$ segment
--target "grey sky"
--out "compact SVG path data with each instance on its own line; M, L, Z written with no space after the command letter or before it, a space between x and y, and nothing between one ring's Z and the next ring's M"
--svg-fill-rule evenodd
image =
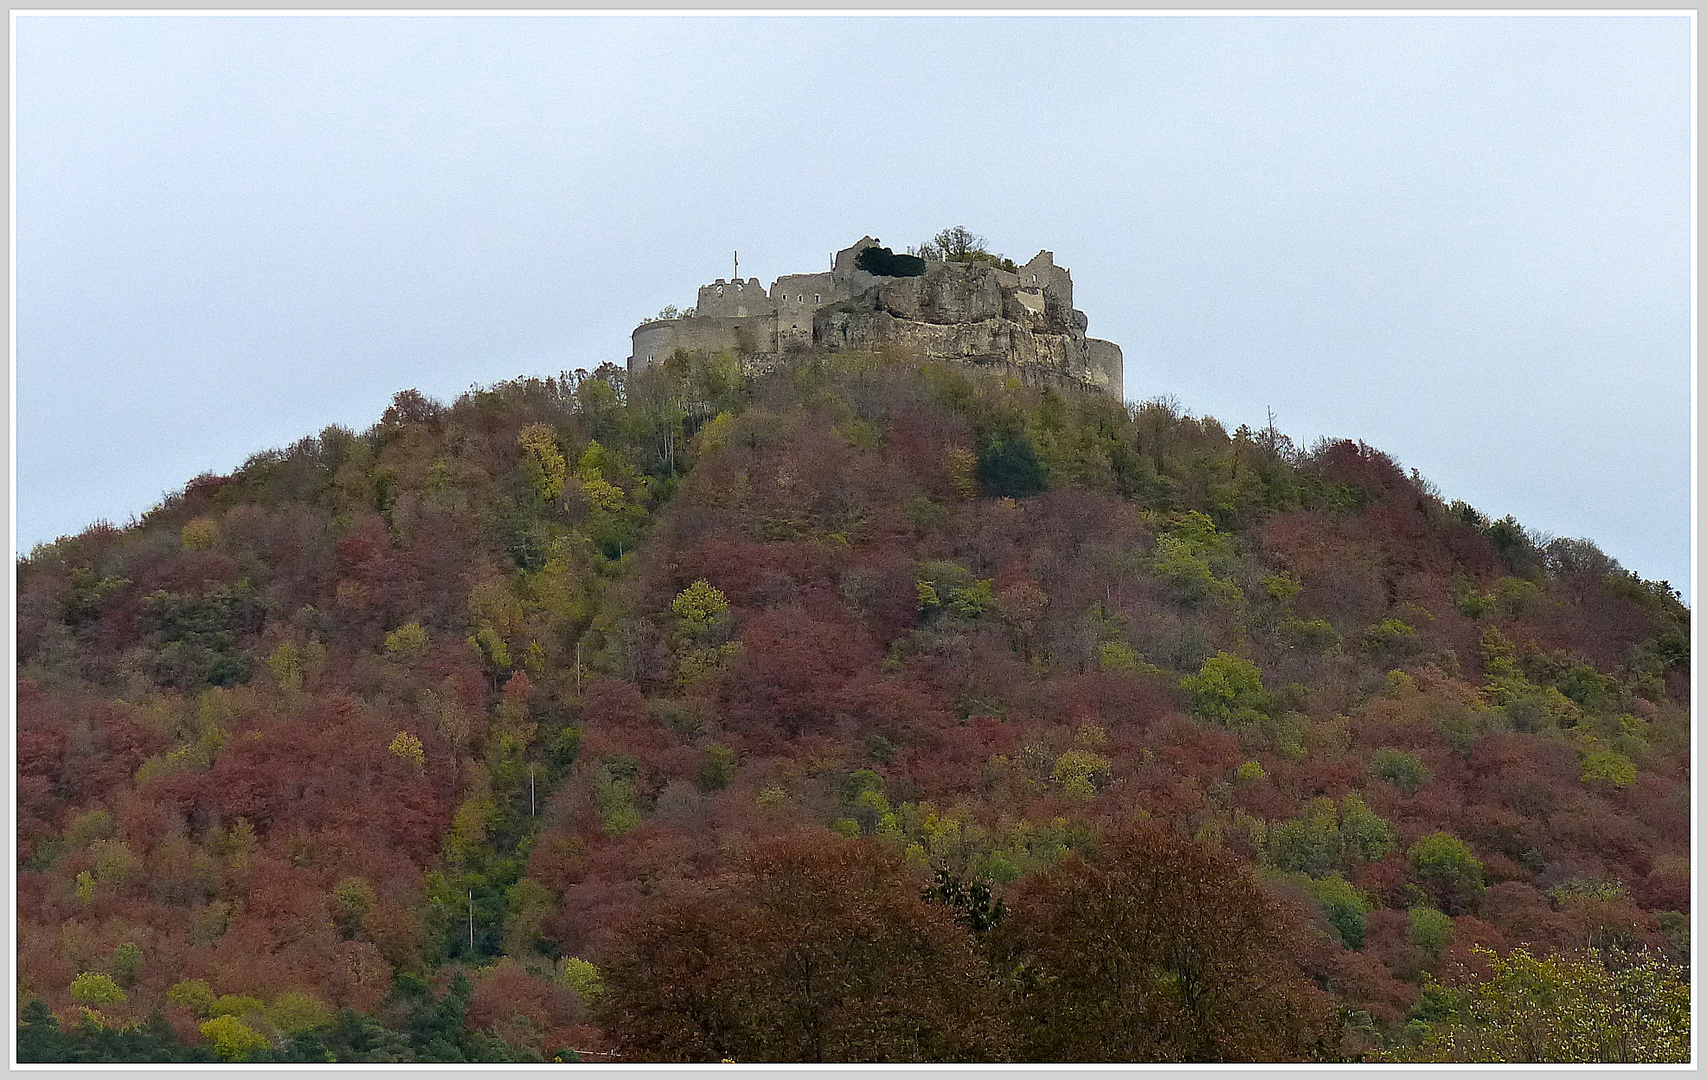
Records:
M1047 247L1070 269L1092 333L1124 347L1129 398L1172 394L1189 411L1260 427L1272 407L1280 428L1306 444L1323 435L1364 439L1482 510L1555 535L1589 536L1631 568L1688 590L1690 547L1690 22L1684 17L649 18L22 17L17 20L18 542L22 550L103 517L121 523L188 479L338 423L362 429L406 386L446 399L474 384L622 360L634 323L728 271L736 247L745 277L827 269L830 253L868 232L898 249L961 222L1019 260Z

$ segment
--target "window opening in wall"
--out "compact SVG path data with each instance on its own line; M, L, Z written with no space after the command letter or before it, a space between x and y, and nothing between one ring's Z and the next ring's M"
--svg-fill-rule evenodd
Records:
M1034 273L1032 276L1032 284L1036 284L1038 280L1038 276Z
M720 285L717 288L717 295L723 295L724 291L724 286Z
M815 304L821 302L821 294L815 294L814 300Z

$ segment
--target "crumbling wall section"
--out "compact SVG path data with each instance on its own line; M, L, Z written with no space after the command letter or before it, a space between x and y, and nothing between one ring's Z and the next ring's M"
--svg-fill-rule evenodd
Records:
M1055 265L1052 252L1045 250L1040 252L1018 270L1019 288L1038 288L1057 304L1066 309L1073 309L1073 292L1070 272L1066 268Z
M775 314L775 306L757 278L728 281L720 278L713 283L699 288L696 309L697 316L740 318Z

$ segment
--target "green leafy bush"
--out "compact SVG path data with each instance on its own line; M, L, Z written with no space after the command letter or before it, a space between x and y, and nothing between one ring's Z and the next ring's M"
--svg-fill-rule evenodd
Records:
M1416 628L1398 619L1387 619L1369 629L1364 636L1365 645L1373 650L1388 650L1406 646L1414 642L1416 637Z
M573 991L587 1004L594 1005L605 995L605 986L598 968L590 962L577 957L568 957L563 960L559 978L561 983Z
M186 1008L199 1016L208 1016L217 996L206 981L198 979L188 979L175 984L167 991L167 1000L173 1004Z
M213 1047L216 1054L226 1061L239 1061L248 1059L258 1052L271 1048L268 1040L234 1015L220 1015L201 1024L200 1031Z
M1636 766L1624 755L1612 750L1602 750L1585 755L1582 764L1582 779L1584 783L1597 784L1621 789L1633 783L1637 774Z
M1098 651L1098 663L1102 671L1136 672L1139 668L1140 660L1135 650L1128 644L1116 641L1102 644Z
M1383 780L1406 792L1414 792L1429 780L1430 773L1420 758L1413 754L1389 747L1384 747L1377 750L1371 758L1370 773L1373 777Z
M1452 939L1455 929L1455 924L1452 918L1437 909L1425 906L1420 906L1409 909L1410 941L1432 959L1438 958Z
M1062 754L1055 763L1050 778L1072 799L1083 801L1094 797L1096 793L1095 777L1106 772L1110 763L1106 758L1085 749L1071 749Z
M955 619L973 619L992 611L996 605L992 579L977 579L965 568L950 562L934 561L919 565L916 591L921 612L927 619L944 616Z
M1291 646L1309 653L1325 653L1338 644L1339 636L1332 623L1322 619L1306 620L1287 620L1280 625L1280 634Z
M725 595L702 578L690 584L672 600L671 610L683 632L693 639L703 639L727 615L728 603Z
M1394 843L1393 834L1388 822L1370 809L1356 792L1347 794L1341 804L1339 814L1339 826L1348 854L1363 861L1373 861L1379 859L1392 849Z
M733 750L721 744L712 744L706 748L698 779L699 786L708 791L716 791L727 787L734 779L736 764L736 756Z
M117 1004L127 1001L127 994L107 973L83 972L74 977L70 985L71 998L80 1004L91 1005Z
M118 982L127 986L134 986L139 976L143 958L140 948L132 942L124 942L115 947L111 969L111 973Z
M1342 847L1333 799L1322 798L1313 800L1305 814L1297 819L1272 823L1267 832L1267 856L1271 864L1282 870L1316 877L1326 873L1340 863Z
M1250 660L1222 651L1205 661L1198 674L1181 679L1181 686L1188 694L1188 709L1196 718L1241 724L1259 720L1268 715L1271 705L1270 695L1264 690L1259 669Z
M1392 835L1388 823L1372 811L1356 793L1349 793L1339 806L1330 798L1315 798L1301 817L1288 821L1274 822L1267 827L1262 845L1269 864L1281 870L1319 878L1337 869L1377 859L1392 848Z
M1430 890L1448 911L1466 908L1483 889L1483 866L1464 842L1448 833L1441 831L1424 837L1411 846L1407 854L1412 876Z
M1217 529L1212 519L1201 513L1193 511L1179 516L1170 527L1158 537L1156 549L1150 559L1153 572L1173 589L1179 599L1194 602L1209 598L1235 603L1241 600L1243 594L1234 583L1218 576L1217 571L1231 558L1231 538Z
M278 1031L291 1036L303 1034L322 1028L331 1022L334 1014L330 1008L312 996L298 991L291 991L278 995L265 1009L264 1016Z
M1374 908L1373 900L1336 873L1317 879L1303 878L1298 883L1322 908L1324 913L1348 948L1362 949L1366 930L1366 913Z
M407 664L417 661L424 655L429 642L427 633L418 622L410 621L387 634L384 640L384 650L387 657L395 662Z
M607 758L596 771L593 782L592 794L607 835L618 836L641 824L641 816L637 801L638 760L627 754L618 754Z
M1488 949L1476 950L1490 969L1487 975L1458 988L1431 984L1424 996L1435 1003L1432 1018L1421 1023L1420 1045L1387 1055L1389 1060L1432 1062L1625 1063L1689 1061L1690 989L1687 970L1649 954L1614 966L1598 955L1538 957L1519 947L1503 958Z

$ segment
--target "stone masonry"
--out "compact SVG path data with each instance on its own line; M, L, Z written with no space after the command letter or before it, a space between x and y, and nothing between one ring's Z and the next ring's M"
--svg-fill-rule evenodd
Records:
M835 255L829 272L779 276L767 292L757 278L713 282L700 288L693 314L645 321L634 332L630 372L664 361L678 349L690 352L733 352L747 369L760 369L792 352L814 348L871 350L898 348L924 357L959 360L1008 371L1024 379L1090 386L1122 397L1124 360L1117 344L1086 336L1087 317L1073 306L1071 275L1045 250L1012 272L989 263L927 261L923 277L879 277L855 267L860 252L881 242L864 237Z

